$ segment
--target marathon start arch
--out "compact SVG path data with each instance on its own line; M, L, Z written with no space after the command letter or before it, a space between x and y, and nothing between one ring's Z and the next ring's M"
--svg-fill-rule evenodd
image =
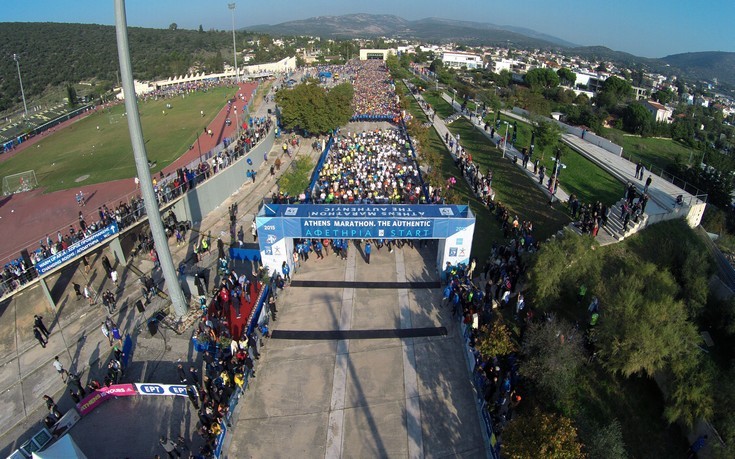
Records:
M298 204L264 204L256 216L256 222L262 262L269 272L280 269L284 261L293 269L293 239L438 239L437 268L441 273L447 262L454 264L469 262L475 224L475 217L468 205L442 205L426 204L414 205L392 204L328 204L320 205Z

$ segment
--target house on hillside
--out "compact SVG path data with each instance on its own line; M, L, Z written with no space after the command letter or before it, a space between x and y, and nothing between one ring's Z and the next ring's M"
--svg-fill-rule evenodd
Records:
M647 100L643 102L643 106L654 116L656 122L672 123L673 110L659 103L652 100Z

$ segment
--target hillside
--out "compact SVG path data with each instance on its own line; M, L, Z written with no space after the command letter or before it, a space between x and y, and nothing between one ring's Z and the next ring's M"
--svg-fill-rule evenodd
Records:
M555 37L536 33L530 30L469 21L462 21L437 18L428 18L411 21L392 15L349 14L340 16L322 16L272 25L258 25L247 27L247 31L267 33L273 35L304 35L337 38L370 38L382 36L398 38L446 42L460 41L470 44L507 45L522 47L550 48L557 46L567 46L571 44ZM520 30L530 32L527 34L519 33L513 30Z
M691 53L685 53L666 56L662 60L670 65L681 69L685 72L685 76L692 79L698 79L711 81L716 78L722 83L726 83L731 85L735 85L735 53L731 52L695 52Z
M49 87L91 79L117 82L118 60L115 30L113 26L86 24L46 23L0 23L0 56L8 56L0 61L0 112L20 102L21 96L15 63L11 57L15 52L19 55L24 88L28 100L40 94ZM232 55L232 35L228 32L134 28L129 28L129 37L134 74L136 78L145 80L161 78L184 73L196 62L208 63L213 67L221 67L224 60ZM221 57L215 59L219 50Z

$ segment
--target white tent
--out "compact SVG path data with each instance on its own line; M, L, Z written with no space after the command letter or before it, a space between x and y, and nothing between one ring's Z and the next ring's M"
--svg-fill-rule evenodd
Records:
M32 455L33 459L87 459L87 457L81 450L70 435L66 434L50 446L43 451L39 452L34 452Z

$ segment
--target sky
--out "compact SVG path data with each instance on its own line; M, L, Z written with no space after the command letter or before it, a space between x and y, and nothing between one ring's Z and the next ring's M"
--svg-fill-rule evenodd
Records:
M492 0L373 0L366 1L344 0L279 0L267 1L236 2L235 24L238 29L257 24L273 24L316 16L337 15L355 13L392 14L411 20L432 17L465 20L530 28L584 46L599 45L645 57L663 57L670 54L701 51L735 51L735 32L732 27L735 17L735 0L684 1L680 0L564 0L554 2L547 0L523 0L497 2ZM175 22L179 28L196 29L200 24L206 29L231 29L233 20L226 1L212 0L127 0L126 5L129 26L164 28ZM0 22L65 22L114 24L114 0L0 0Z

